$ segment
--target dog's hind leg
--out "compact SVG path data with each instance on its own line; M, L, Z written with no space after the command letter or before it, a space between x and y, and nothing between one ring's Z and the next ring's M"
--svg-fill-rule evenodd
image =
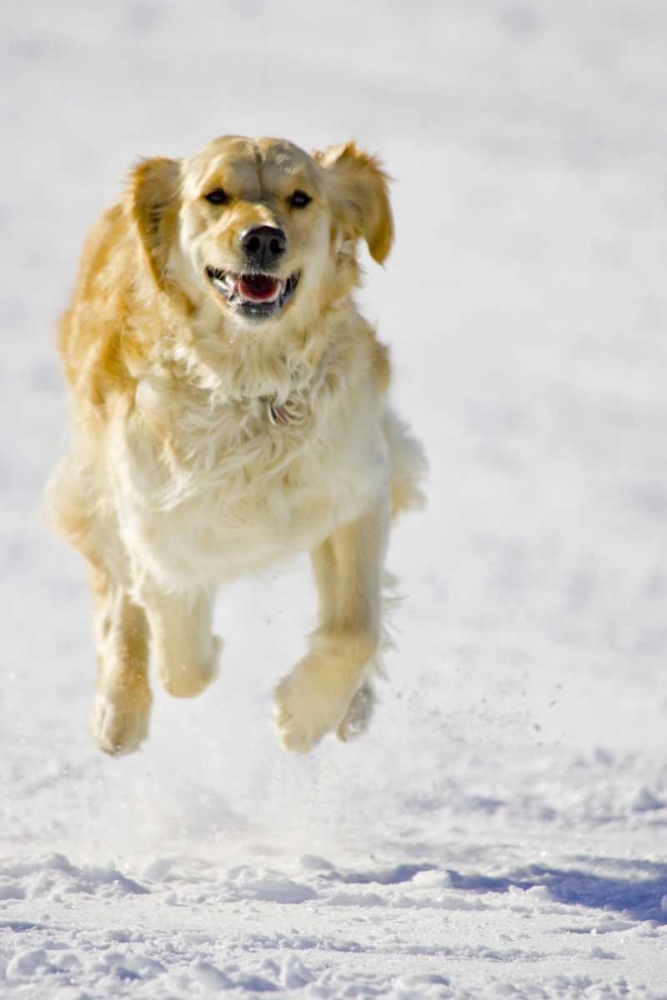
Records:
M383 429L390 457L391 478L392 515L396 516L403 511L423 509L425 502L425 497L421 487L429 468L422 445L414 436L406 423L389 406L384 414Z
M61 462L49 486L48 497L50 516L54 525L84 557L89 565L94 604L94 630L98 661L97 687L91 724L93 735L100 749L110 754L117 755L134 751L147 736L151 701L148 679L148 629L144 612L130 596L130 576L127 558L120 541L114 514L104 502L104 484L94 463L90 461L88 447L82 446Z
M147 736L151 699L147 673L148 661L148 634L146 618L143 609L133 602L126 590L103 569L93 568L92 579L95 604L95 629L99 660L97 686L91 727L98 747L109 754L118 755L133 752Z
M382 606L381 593L388 520L388 503L378 503L374 509L355 522L338 528L312 556L320 597L320 624L312 639L310 652L279 685L275 694L276 720L285 748L306 753L325 733L338 729L343 740L363 729L372 708L372 695L368 682L374 670L382 632Z
M211 632L213 605L215 594L213 589L204 587L185 591L165 592L151 582L144 582L139 589L139 596L148 619L158 676L167 691L175 697L193 697L202 692L216 676L222 641Z

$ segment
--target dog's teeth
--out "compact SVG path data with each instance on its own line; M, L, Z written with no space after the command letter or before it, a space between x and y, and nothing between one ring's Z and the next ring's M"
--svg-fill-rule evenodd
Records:
M210 268L207 273L212 285L224 298L231 305L263 303L268 306L278 303L283 304L292 293L296 284L296 278L292 276L285 278L272 277L273 291L269 296L258 296L251 291L253 281L249 281L248 293L243 293L244 275ZM267 275L263 277L271 277Z
M213 285L225 296L233 295L235 283L227 274L223 279L213 276L211 280Z

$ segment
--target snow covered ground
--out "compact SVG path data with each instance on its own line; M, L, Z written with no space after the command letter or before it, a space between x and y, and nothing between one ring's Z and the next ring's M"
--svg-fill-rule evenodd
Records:
M0 8L0 233L0 477L3 499L0 545L3 675L0 691L0 998L188 1000L216 994L313 998L566 998L654 1000L667 997L667 392L667 69L667 7L663 0L481 0L307 3L240 0L7 3ZM139 155L187 153L221 132L284 135L310 148L352 137L383 156L393 177L399 243L385 270L371 269L362 300L394 352L398 402L426 444L432 467L429 511L398 526L389 560L405 594L379 710L369 736L352 746L327 742L305 760L281 752L269 723L271 687L299 656L315 609L307 562L234 586L220 600L217 624L227 643L221 678L201 699L184 705L158 694L151 739L139 755L112 761L93 750L86 728L95 676L83 565L39 524L42 486L68 435L53 330L72 283L82 236L98 211L115 196L128 165Z

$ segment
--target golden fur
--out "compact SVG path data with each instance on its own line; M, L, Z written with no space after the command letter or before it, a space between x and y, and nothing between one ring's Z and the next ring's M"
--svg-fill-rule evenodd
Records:
M51 482L51 505L58 528L85 557L91 570L99 669L92 730L101 749L114 754L133 751L147 735L151 697L147 674L149 644L161 682L174 696L195 696L214 678L221 641L211 634L212 606L217 586L301 550L311 552L320 601L320 620L307 655L279 685L275 695L276 720L285 746L304 753L330 730L344 739L365 727L372 703L371 679L382 635L382 569L390 514L420 503L417 482L424 466L421 450L388 405L389 355L355 307L352 294L359 279L357 243L364 238L375 261L384 262L394 237L386 178L378 162L349 143L311 156L286 141L223 137L186 160L148 159L133 171L125 196L101 216L85 243L78 282L60 329L60 347L73 405L73 445ZM276 277L299 274L297 289L280 314L258 320L236 313L207 277L207 267L236 274L244 270L239 234L259 225L281 227L289 245ZM290 202L295 188L306 192L313 201L299 209ZM212 205L205 195L221 187L227 203Z

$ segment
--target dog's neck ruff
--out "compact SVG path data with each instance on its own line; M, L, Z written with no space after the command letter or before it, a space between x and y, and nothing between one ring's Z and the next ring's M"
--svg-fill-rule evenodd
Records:
M308 423L313 414L315 401L332 381L332 367L336 366L340 348L326 343L288 345L288 351L261 351L262 346L252 342L246 345L212 343L203 336L185 348L179 345L171 352L171 363L166 366L189 392L202 393L210 402L200 401L220 411L229 408L234 411L237 420L256 434L262 426L270 428L295 429Z

